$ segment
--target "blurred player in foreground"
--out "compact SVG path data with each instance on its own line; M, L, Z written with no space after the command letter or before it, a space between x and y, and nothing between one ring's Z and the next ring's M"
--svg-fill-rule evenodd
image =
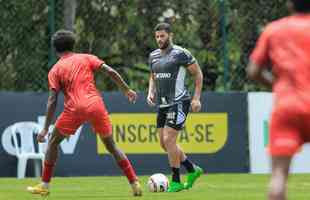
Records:
M260 37L250 58L250 62L247 69L248 76L252 79L272 88L274 96L270 127L270 137L269 152L272 158L272 173L269 192L268 196L269 200L285 200L287 183L290 165L292 158L298 151L304 143L310 142L310 43L310 0L288 0L289 9L294 13L292 15L273 22L267 25ZM271 67L272 73L268 72L267 67Z
M56 122L55 127L49 140L42 175L42 182L35 186L26 188L33 194L49 195L49 185L57 159L59 145L63 139L71 135L85 122L90 122L94 132L99 135L106 148L112 155L123 172L127 177L130 184L131 184L134 196L142 196L141 187L132 165L125 155L116 145L112 136L112 128L110 120L102 98L95 85L94 72L100 70L104 70L119 87L130 102L134 103L137 97L136 92L130 89L118 73L94 55L74 53L73 49L75 42L75 37L72 32L64 30L59 30L53 35L52 40L53 45L60 59L53 67L48 74L49 90L50 90L47 104L46 121L43 129L37 138L39 142L43 142L45 137L48 133L48 129L52 122L56 107L58 94L62 91L65 97L64 110L58 118Z
M151 71L147 101L149 105L154 106L156 101L158 109L157 118L157 127L159 131L160 143L163 150L167 152L170 166L172 170L172 180L169 185L168 192L177 192L182 190L191 188L196 180L204 172L201 168L191 162L177 143L178 134L185 124L186 118L191 106L193 112L199 112L201 108L200 98L201 94L203 77L201 70L196 60L189 51L172 43L172 34L170 25L166 23L160 23L155 28L155 38L159 48L156 50L150 53L149 60ZM192 100L185 86L185 81L186 71L189 71L195 81L195 90ZM184 184L181 183L180 176L180 167L181 163L185 167L188 173L187 180Z

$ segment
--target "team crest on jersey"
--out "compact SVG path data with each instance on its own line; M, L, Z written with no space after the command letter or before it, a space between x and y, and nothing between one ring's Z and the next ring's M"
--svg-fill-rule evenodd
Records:
M168 62L172 63L176 61L177 59L175 55L170 55L167 59Z

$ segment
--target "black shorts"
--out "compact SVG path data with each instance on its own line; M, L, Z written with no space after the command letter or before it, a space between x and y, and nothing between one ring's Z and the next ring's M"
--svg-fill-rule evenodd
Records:
M184 100L178 102L174 105L168 107L160 108L159 108L157 116L157 128L162 128L166 126L170 127L176 130L181 130L184 126L188 112L189 112L190 104L190 100Z

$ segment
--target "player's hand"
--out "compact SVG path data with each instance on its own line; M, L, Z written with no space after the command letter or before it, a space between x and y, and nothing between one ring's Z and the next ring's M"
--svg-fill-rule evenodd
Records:
M193 112L199 112L201 109L201 105L200 100L194 99L193 99L191 103L191 108Z
M46 141L45 137L48 133L48 130L43 129L37 136L37 141L40 143L44 143Z
M129 90L125 92L125 97L126 95L130 103L135 103L137 98L137 93L134 91L130 89Z
M153 107L154 105L155 107L155 96L156 95L152 94L149 93L147 97L147 101L148 105Z

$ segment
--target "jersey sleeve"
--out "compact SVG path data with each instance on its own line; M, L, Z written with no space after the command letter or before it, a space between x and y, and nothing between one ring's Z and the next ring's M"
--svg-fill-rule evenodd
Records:
M153 72L152 67L152 57L150 54L148 60L149 71L152 72Z
M261 66L265 66L268 64L269 60L269 52L268 54L269 46L269 37L268 30L266 27L266 29L260 36L253 51L250 56L250 60L257 65Z
M98 70L99 68L100 70L101 65L105 63L104 61L100 59L96 56L92 55L88 55L88 59L90 64L91 69L94 71Z
M194 56L192 56L192 55L187 49L183 49L179 55L177 56L180 58L178 58L180 62L180 64L186 66L186 67L197 62Z
M59 76L58 76L56 71L52 69L48 74L48 84L49 90L55 90L56 92L60 91L61 87Z

